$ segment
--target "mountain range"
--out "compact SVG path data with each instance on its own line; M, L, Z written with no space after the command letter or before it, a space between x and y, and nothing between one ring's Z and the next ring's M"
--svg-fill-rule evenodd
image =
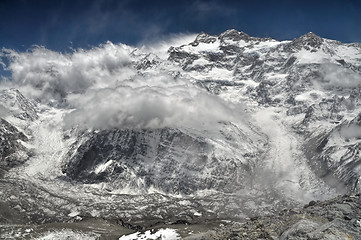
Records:
M163 49L155 47L135 47L108 42L88 50L80 49L70 53L58 53L39 46L25 53L4 48L1 56L9 60L7 68L12 73L11 77L0 82L0 144L1 228L7 238L34 237L70 233L60 231L61 223L81 239L102 237L118 239L128 231L141 231L162 226L175 226L182 239L187 223L205 232L230 223L234 232L243 221L259 216L277 214L284 209L299 209L305 205L334 198L340 195L359 196L361 169L360 153L361 145L361 43L343 43L308 33L291 41L279 41L269 38L253 37L233 29L216 36L200 33L189 42ZM338 222L337 216L326 220L343 233L345 239L359 239L357 220L342 217L342 221L356 220L348 228ZM305 239L294 234L295 226L263 235L262 239ZM100 220L126 230L87 228L79 227L83 222ZM301 222L314 231L322 223ZM336 233L320 239L340 239Z

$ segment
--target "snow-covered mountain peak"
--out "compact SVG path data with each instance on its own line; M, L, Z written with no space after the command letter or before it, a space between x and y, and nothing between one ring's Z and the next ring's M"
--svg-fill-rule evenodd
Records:
M306 48L308 50L312 50L319 49L322 44L324 41L324 39L311 32L308 33L300 37L293 40L290 44L294 47L299 50L302 48Z
M237 41L243 40L247 42L248 41L251 39L249 35L243 32L238 31L234 29L230 29L220 34L218 38L220 39L220 41L224 42L228 40Z
M214 43L216 40L217 42L217 37L212 35L210 35L206 33L202 32L203 33L198 34L195 40L191 43L190 44L195 47L196 45L197 47L199 43L207 43L205 44Z

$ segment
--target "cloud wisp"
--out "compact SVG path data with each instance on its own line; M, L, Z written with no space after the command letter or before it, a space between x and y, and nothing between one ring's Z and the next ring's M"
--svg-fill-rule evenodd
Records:
M321 65L321 71L320 71L323 77L323 84L324 84L329 87L353 88L360 87L361 85L361 75L358 73L352 70L335 64L329 63Z
M179 46L191 43L192 42L196 39L197 34L188 33L190 34L178 33L180 34L176 34L162 35L162 36L152 40L152 41L147 40L145 43L145 41L141 42L138 44L140 48L144 51L151 52L155 54L162 59L167 59L169 55L168 54L167 50L168 51L171 46Z
M56 102L58 107L72 109L64 118L65 128L73 127L101 129L118 128L152 128L177 127L210 128L220 121L236 121L241 110L240 106L230 104L194 85L189 80L178 77L173 77L172 73L166 72L160 67L155 66L150 71L136 69L137 64L148 54L143 51L121 44L114 44L109 42L89 50L77 50L72 53L64 54L52 51L42 47L38 47L26 52L17 52L13 50L3 50L10 63L6 68L12 72L12 85L21 90L24 94L45 104ZM154 46L158 45L165 46L157 42Z

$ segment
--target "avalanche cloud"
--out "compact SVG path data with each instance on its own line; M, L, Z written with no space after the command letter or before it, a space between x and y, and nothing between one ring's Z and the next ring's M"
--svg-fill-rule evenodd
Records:
M115 128L148 128L181 127L208 128L218 122L225 121L234 121L241 118L242 106L230 104L194 85L187 79L183 79L176 74L177 67L173 66L174 72L157 69L150 71L140 71L135 67L147 54L144 49L152 49L152 47L138 49L122 44L115 44L109 42L87 50L79 49L69 53L60 53L38 46L26 52L20 52L4 48L1 55L9 61L7 68L11 73L11 79L7 84L19 89L26 95L43 103L50 104L59 108L65 108L70 110L64 117L64 127L69 128L73 127L102 129Z

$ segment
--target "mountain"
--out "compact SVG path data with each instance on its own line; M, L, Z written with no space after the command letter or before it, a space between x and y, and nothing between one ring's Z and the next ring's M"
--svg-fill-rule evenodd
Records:
M217 136L209 136L207 132L197 132L193 129L176 129L172 128L152 129L127 129L105 130L97 132L87 133L80 142L75 142L67 154L63 172L71 179L86 183L94 183L103 182L112 183L110 187L118 189L128 188L134 191L147 192L151 187L165 193L186 195L193 194L200 190L210 189L219 191L230 192L241 189L250 184L253 168L257 163L254 157L249 157L263 154L261 148L265 142L255 133L245 133L236 126L225 122Z
M22 126L21 122L28 121L32 121L38 118L34 107L17 89L9 89L7 90L2 90L0 94L0 101L1 99L0 107L1 111L0 126L0 175L4 174L5 171L22 164L28 160L32 156L31 150L26 147L26 143L29 141L29 137L22 131L8 121L1 117L8 118L19 125Z
M19 141L28 141L28 139L25 135L4 119L0 119L0 129L1 149L0 153L1 161L1 172L9 169L15 166L25 162L27 159L26 153L24 153L25 147Z
M187 74L193 77L198 84L204 87L209 91L225 98L236 91L240 93L238 97L249 102L269 109L276 108L276 115L302 139L302 151L310 164L315 165L314 170L322 179L333 178L328 183L332 185L344 184L348 191L358 191L359 185L358 181L360 174L357 153L358 134L351 134L351 140L347 137L331 146L324 146L330 133L356 120L360 109L360 64L361 44L343 44L333 40L323 39L313 33L309 33L291 41L280 42L266 38L253 38L244 33L233 30L229 30L218 36L212 36L205 34L200 34L193 43L179 47L171 48L169 59L180 64ZM357 123L354 130L358 132ZM347 162L339 161L347 158Z
M148 47L138 48L109 42L93 49L76 51L71 54L61 54L42 48L36 48L26 54L9 51L10 69L13 73L10 83L3 84L0 94L1 123L0 127L1 185L2 192L0 220L8 237L18 230L24 236L38 237L45 233L39 230L27 232L27 224L52 224L65 223L70 227L90 221L104 221L129 230L149 229L162 225L176 224L181 232L180 224L190 224L206 231L225 222L233 223L258 215L277 214L284 208L296 209L311 201L326 200L341 194L358 194L360 190L361 163L359 157L361 138L360 96L361 70L361 45L356 43L345 44L309 33L290 41L279 41L269 38L257 38L235 30L229 30L217 36L201 33L192 42L170 47L166 55ZM109 232L91 229L81 231L104 236L117 236L107 226ZM312 230L322 225L307 222ZM275 231L284 238L292 233ZM348 234L355 238L359 237L356 231Z

